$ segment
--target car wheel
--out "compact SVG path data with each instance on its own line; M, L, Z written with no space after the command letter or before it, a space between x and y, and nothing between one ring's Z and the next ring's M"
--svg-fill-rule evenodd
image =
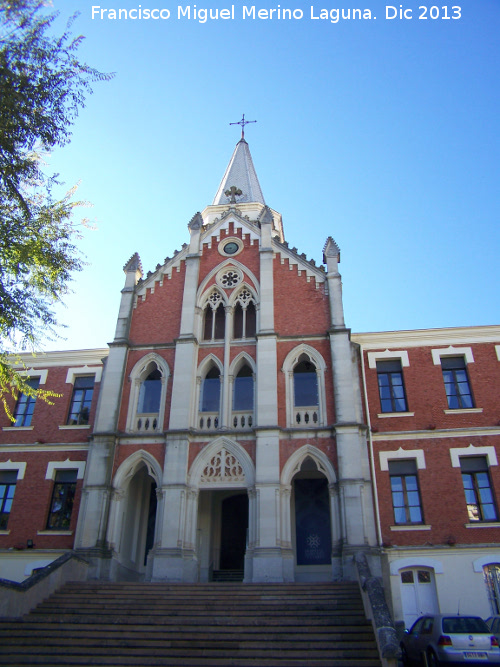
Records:
M432 649L429 649L427 653L427 663L428 667L438 667L442 664L441 663L438 659L435 653Z
M401 657L402 663L404 667L409 667L411 664L405 647L401 645Z

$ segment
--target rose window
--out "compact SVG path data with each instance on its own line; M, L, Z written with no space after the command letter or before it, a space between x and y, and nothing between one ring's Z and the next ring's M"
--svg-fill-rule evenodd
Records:
M225 288L232 288L236 286L241 281L241 277L240 273L235 270L226 270L220 277L220 281L221 285Z

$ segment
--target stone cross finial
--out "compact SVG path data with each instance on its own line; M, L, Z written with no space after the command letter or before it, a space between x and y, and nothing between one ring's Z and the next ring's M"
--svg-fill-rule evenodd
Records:
M236 196L241 196L242 194L242 190L233 185L229 188L231 189L226 190L224 194L228 197L230 197L230 203L236 203Z

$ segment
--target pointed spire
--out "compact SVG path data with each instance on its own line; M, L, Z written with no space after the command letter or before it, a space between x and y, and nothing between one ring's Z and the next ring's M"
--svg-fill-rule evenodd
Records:
M237 144L222 180L213 201L213 205L227 204L232 195L225 195L226 191L234 193L241 189L241 195L237 195L236 203L249 202L258 202L265 205L265 202L253 163L248 144L243 137Z

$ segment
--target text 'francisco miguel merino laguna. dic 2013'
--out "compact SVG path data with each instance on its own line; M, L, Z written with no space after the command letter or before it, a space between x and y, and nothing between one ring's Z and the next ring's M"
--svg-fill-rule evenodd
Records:
M306 18L310 20L328 20L332 23L337 23L341 20L373 20L377 18L370 9L352 8L322 8L311 5L308 10L297 8L288 8L278 5L274 7L257 9L254 5L250 6L245 5L235 8L235 4L225 8L201 8L196 5L179 5L175 8L148 8L141 5L131 9L109 8L93 5L91 9L91 19L112 20L167 20L173 18L181 20L193 20L203 24L210 20L230 20L235 18L257 20L300 20ZM461 19L461 7L456 5L433 6L419 5L418 10L398 5L386 5L382 18L387 20L436 19Z

